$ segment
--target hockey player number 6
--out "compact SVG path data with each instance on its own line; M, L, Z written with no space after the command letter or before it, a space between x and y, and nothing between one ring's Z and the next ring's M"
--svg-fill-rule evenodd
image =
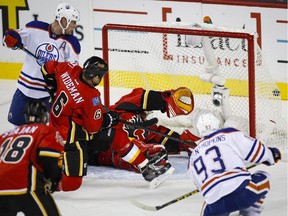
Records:
M207 170L206 166L203 160L202 156L198 157L194 162L193 165L198 175L203 175L202 173L204 172L204 178L202 181L203 184L208 177L209 177L207 173L210 171L211 172L215 174L224 172L226 168L224 162L221 158L221 154L218 147L216 146L211 146L213 147L209 148L205 151L205 155L212 154L214 154L214 156L212 155L213 156L211 161L206 161L206 163L210 163L208 165L208 167L213 167L213 169L209 170Z
M64 91L62 91L57 98L54 103L53 108L53 114L57 117L59 116L63 108L64 105L65 107L65 103L66 105L68 101L68 97Z

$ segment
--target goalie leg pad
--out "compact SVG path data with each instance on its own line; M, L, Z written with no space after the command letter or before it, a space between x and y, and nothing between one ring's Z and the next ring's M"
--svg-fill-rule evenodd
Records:
M122 159L123 160L133 165L141 167L145 166L148 162L148 161L143 153L143 152L140 151L138 142L142 142L141 141L134 139L129 142L121 149L117 152L121 157Z
M166 91L162 93L163 96L166 103L166 113L169 118L172 117L180 115L187 115L193 111L194 107L194 98L192 93L191 90L185 87L181 87L175 90L167 91Z
M66 176L85 176L87 173L88 154L87 151L87 145L86 141L78 142L78 141L74 143L69 143L65 144L64 148L63 163L63 170Z

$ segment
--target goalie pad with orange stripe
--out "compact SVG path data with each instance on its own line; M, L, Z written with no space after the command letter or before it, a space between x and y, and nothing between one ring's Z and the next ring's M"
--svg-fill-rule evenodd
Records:
M164 91L162 94L166 104L166 113L169 118L181 115L187 115L193 111L194 107L194 99L193 94L190 89L189 89L185 87L181 87L175 90Z

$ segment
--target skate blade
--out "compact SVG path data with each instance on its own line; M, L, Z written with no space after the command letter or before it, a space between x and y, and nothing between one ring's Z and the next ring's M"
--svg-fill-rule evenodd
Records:
M159 176L152 180L149 184L150 190L152 190L156 188L162 183L170 176L174 173L175 169L176 168L170 167L165 173Z

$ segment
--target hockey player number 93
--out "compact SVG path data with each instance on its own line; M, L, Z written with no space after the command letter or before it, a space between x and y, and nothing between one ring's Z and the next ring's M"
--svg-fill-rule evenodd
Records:
M203 175L204 177L202 181L203 184L208 177L208 172L216 174L224 172L226 168L225 167L224 161L221 158L221 154L218 147L216 146L212 146L205 151L205 155L214 154L214 155L210 161L210 157L206 157L206 161L204 160L202 156L199 157L195 160L194 161L193 165L198 175ZM206 164L208 165L209 169L208 171L207 168ZM209 162L207 159L207 158L209 158Z

